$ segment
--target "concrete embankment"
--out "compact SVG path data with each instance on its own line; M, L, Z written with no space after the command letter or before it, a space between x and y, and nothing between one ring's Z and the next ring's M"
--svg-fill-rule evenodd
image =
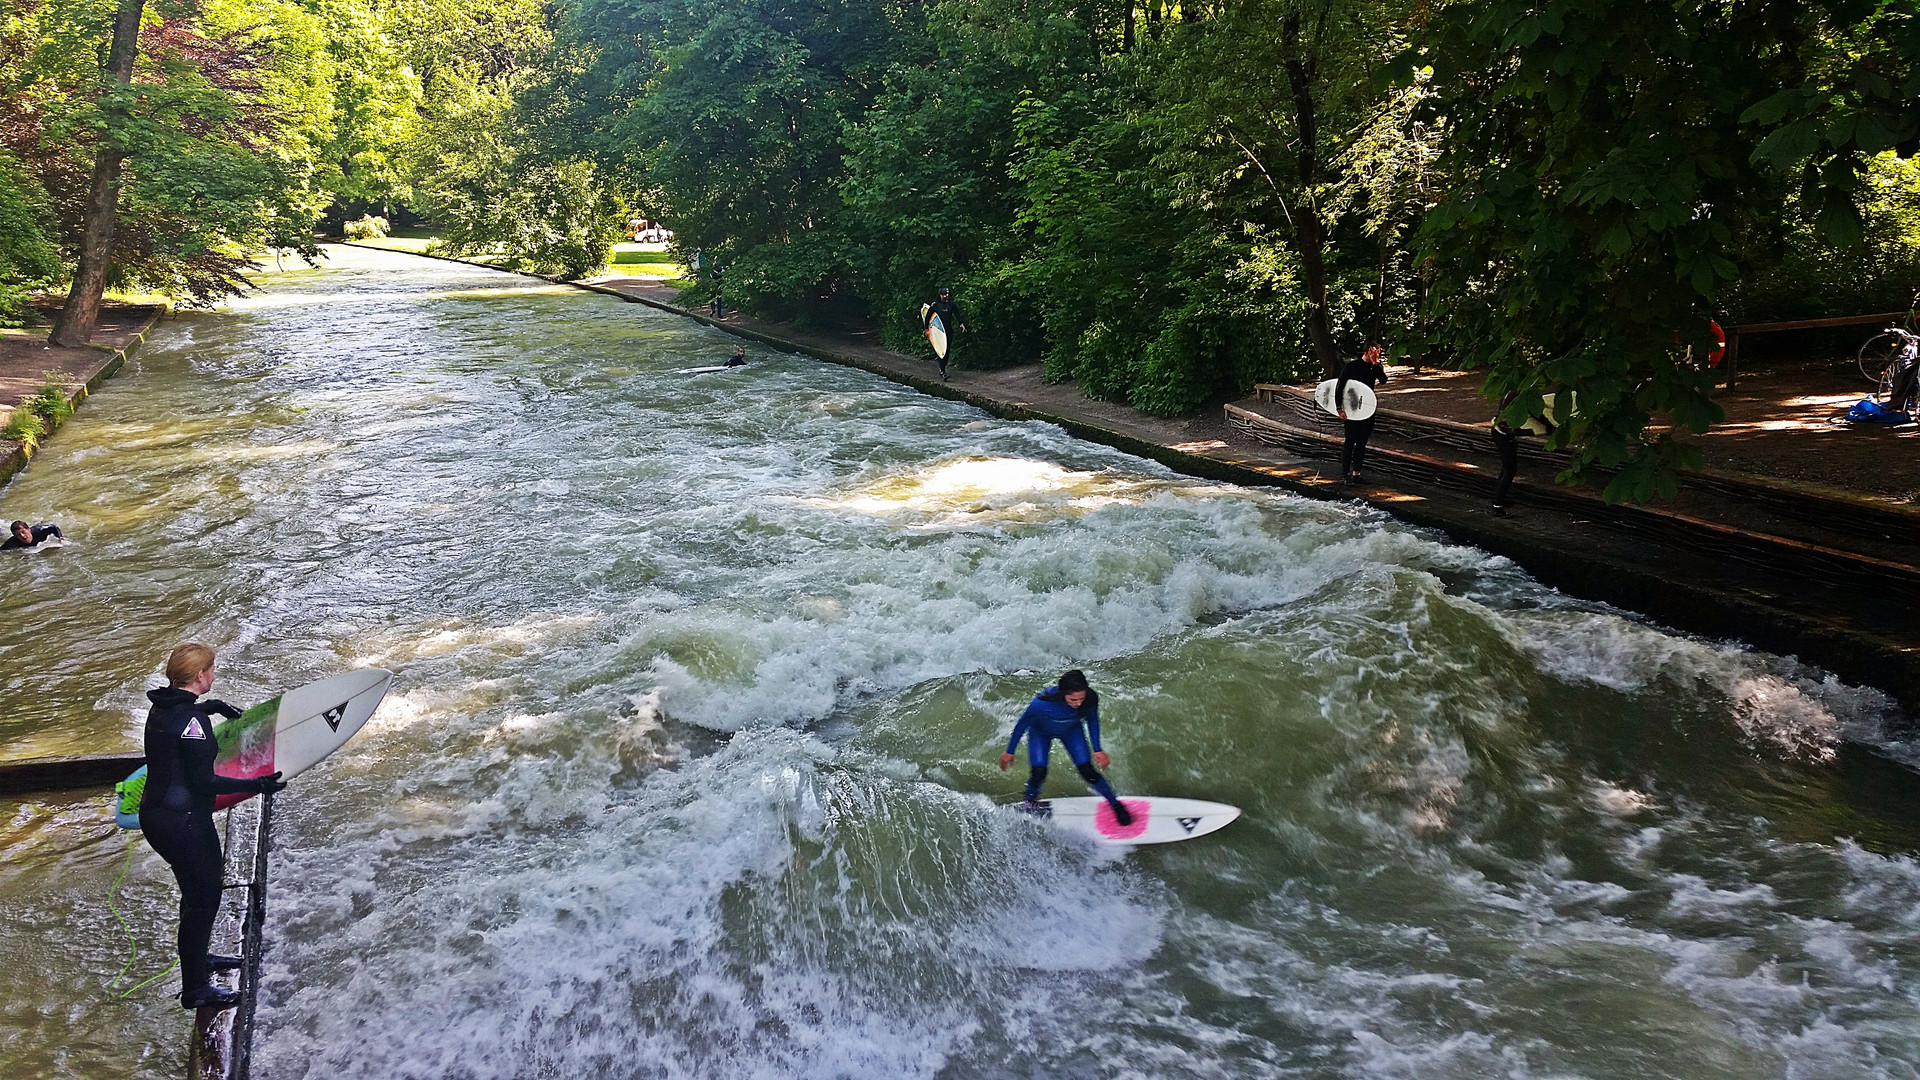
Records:
M94 343L84 347L63 348L47 345L41 333L10 332L0 336L0 425L6 424L14 411L41 386L51 382L62 386L70 406L77 408L91 392L121 369L131 350L141 344L168 309L163 305L145 305L110 310L103 318ZM0 440L0 487L29 463L37 447L31 442ZM40 437L42 441L53 434L50 430Z

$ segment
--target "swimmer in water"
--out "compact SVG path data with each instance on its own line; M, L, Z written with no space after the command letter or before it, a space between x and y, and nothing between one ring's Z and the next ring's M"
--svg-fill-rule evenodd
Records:
M17 520L10 524L10 534L6 540L0 543L0 550L21 549L34 547L50 538L65 540L63 534L57 525L47 524L30 527L25 521Z
M1120 826L1132 825L1132 815L1097 768L1109 768L1111 759L1100 747L1098 700L1082 670L1075 669L1065 672L1056 684L1035 697L1020 717L999 763L1003 772L1015 761L1015 752L1023 736L1027 739L1030 774L1024 791L1027 808L1037 808L1039 792L1047 774L1052 742L1058 739L1066 749L1083 779L1109 804Z
M724 366L729 368L746 366L747 362L746 351L744 344L736 347L734 355L727 360Z

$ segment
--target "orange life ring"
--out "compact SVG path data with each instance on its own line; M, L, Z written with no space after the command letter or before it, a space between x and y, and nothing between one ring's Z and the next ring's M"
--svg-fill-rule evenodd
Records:
M1723 360L1726 352L1727 338L1725 331L1716 320L1709 318L1709 327L1716 344L1708 355L1708 366L1719 366Z

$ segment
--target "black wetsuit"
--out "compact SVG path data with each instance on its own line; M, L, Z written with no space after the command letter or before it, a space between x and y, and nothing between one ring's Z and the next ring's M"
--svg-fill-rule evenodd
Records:
M1341 458L1342 478L1351 479L1363 469L1366 447L1375 426L1375 415L1363 420L1344 420L1344 439ZM1354 360L1347 363L1338 375L1335 392L1335 402L1344 402L1345 385L1349 381L1359 381L1372 388L1387 383L1387 377L1383 365L1362 360Z
M213 821L215 795L264 791L265 778L240 780L214 774L217 745L213 737L211 713L239 715L232 707L213 699L200 702L188 691L168 686L147 693L152 704L143 736L148 772L139 812L141 827L149 843L171 866L181 891L178 943L183 994L209 985L208 948L223 889L224 861L219 836Z
M63 534L57 525L46 524L30 528L32 539L31 544L22 543L17 536L9 532L4 542L0 542L0 550L21 549L41 543L50 537L64 539Z
M952 351L952 347L960 322L960 314L956 305L950 299L942 298L931 303L926 317L923 321L923 327L930 326L933 314L939 316L946 330L948 345L947 354L938 358L940 370L944 376Z
M1517 471L1517 453L1519 436L1530 433L1531 429L1514 429L1499 419L1499 413L1505 411L1517 396L1517 391L1506 395L1499 404L1491 430L1492 439L1501 461L1501 470L1495 482L1491 503L1496 512L1504 511L1506 497ZM1538 417L1533 417L1537 420L1551 432L1552 425Z
M745 355L737 354L728 359L723 366L728 368L746 366L747 361Z

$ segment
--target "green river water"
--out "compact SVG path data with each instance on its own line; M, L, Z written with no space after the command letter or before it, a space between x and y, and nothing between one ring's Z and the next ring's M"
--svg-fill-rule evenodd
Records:
M74 547L0 561L0 757L131 749L166 650L192 637L221 650L218 696L242 703L357 664L393 668L396 688L363 733L280 799L254 1076L266 1078L1443 1078L1916 1078L1920 1066L1920 744L1888 700L1782 658L1677 634L1543 588L1508 562L1362 508L1195 480L1038 424L1008 422L844 368L761 350L746 371L683 376L732 352L726 335L645 307L475 268L342 247L319 269L263 274L259 295L167 321L0 498L4 517L60 521ZM182 1077L188 1028L171 979L119 996L168 964L175 893L164 864L91 798L0 800L0 1077ZM1020 788L996 758L1023 703L1068 665L1089 670L1122 791L1229 801L1246 814L1219 835L1166 847L1097 852L999 806ZM129 943L105 901L127 867L117 898L141 949L125 979ZM1071 768L1054 768L1049 794L1084 793Z

